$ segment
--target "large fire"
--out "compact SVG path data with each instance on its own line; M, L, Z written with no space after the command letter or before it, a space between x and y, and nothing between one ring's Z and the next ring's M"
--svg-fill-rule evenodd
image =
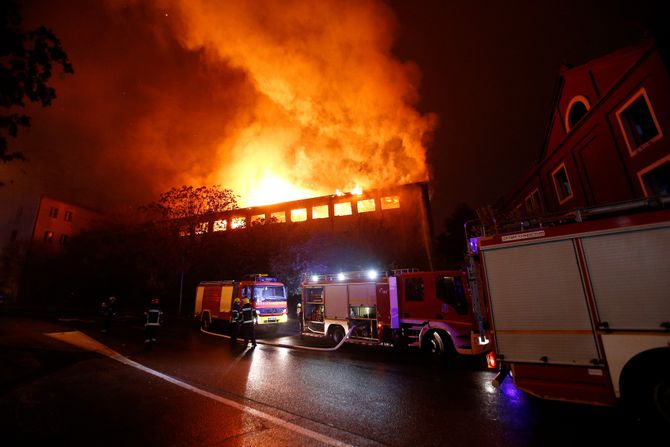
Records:
M225 65L244 74L252 92L244 92L243 108L221 124L221 136L205 156L212 170L184 174L192 184L220 184L240 195L241 206L262 205L333 193L337 190L367 189L426 180L428 176L425 157L425 145L436 125L436 116L422 114L415 110L421 73L414 63L394 59L392 51L397 25L391 9L381 0L342 1L266 0L220 2L203 0L155 0L156 5L166 16L182 46L205 55L205 63ZM134 4L133 0L122 0L122 4Z

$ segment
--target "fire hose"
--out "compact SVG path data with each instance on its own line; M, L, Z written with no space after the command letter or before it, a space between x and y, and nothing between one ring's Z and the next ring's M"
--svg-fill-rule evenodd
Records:
M352 332L356 329L357 325L352 325L348 332L334 347L324 348L306 346L298 345L292 345L281 343L275 343L267 341L257 340L256 339L256 343L268 346L281 347L300 350L319 351L325 352L334 351L338 350L350 336ZM208 331L201 327L200 331L206 334L220 337L229 339L232 338L228 335L216 333Z

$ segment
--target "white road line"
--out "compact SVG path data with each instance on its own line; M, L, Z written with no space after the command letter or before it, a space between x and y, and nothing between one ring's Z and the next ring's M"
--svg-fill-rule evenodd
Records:
M269 414L196 387L180 380L147 367L141 364L127 358L113 350L82 333L78 331L44 333L48 336L90 351L97 352L127 365L153 375L164 380L188 390L252 415L266 420L287 429L326 444L334 446L351 446L348 444L323 434L310 430Z

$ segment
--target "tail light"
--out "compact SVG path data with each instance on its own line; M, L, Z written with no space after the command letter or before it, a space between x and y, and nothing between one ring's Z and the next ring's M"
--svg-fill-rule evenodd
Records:
M486 355L486 359L488 368L493 369L497 368L497 360L495 356L495 352L491 351Z

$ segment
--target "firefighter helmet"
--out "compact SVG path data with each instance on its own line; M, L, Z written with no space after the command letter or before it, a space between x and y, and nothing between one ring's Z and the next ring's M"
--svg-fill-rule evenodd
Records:
M244 304L249 304L250 302L249 298L245 297L244 300Z
M234 299L234 303L239 304L241 301L239 297L237 297Z

